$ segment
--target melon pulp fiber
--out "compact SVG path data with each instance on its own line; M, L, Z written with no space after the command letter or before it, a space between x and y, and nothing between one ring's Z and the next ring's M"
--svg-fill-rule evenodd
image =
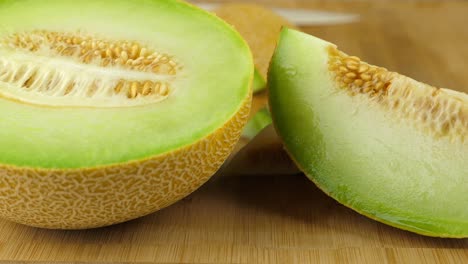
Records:
M179 1L161 0L112 0L82 1L60 0L35 1L31 0L11 1L5 0L0 2L0 217L28 225L50 228L86 228L108 225L145 215L171 204L196 189L213 174L227 157L238 139L249 113L254 66L248 46L233 28L213 15Z
M343 204L369 217L390 225L424 235L446 237L468 237L468 98L466 94L446 89L438 89L403 76L363 62L359 58L343 54L332 44L294 30L284 29L282 33L269 70L270 104L274 125L287 150L303 172L325 192Z

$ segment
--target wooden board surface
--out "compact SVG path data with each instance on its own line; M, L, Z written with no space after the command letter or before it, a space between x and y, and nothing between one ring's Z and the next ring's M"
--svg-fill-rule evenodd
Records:
M468 263L468 240L428 238L393 228L368 219L340 205L326 196L303 176L233 176L217 175L203 187L187 198L164 210L136 220L105 228L82 231L55 231L32 228L0 220L0 262L39 263L97 262L106 263L382 263ZM336 43L347 53L354 54L371 63L383 66L437 86L446 87L468 92L468 2L393 3L389 5L364 3L332 3L278 0L274 1L258 1L264 3L276 3L283 6L311 8L356 12L361 14L361 22L348 25L302 28L307 32ZM265 95L256 100L256 106L264 104Z

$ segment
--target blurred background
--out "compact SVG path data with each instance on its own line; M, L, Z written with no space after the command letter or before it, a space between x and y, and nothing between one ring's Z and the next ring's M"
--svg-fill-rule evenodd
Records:
M468 61L468 1L447 1L443 0L435 1L393 1L388 0L374 1L352 1L298 0L257 0L255 1L236 1L241 3L254 4L259 4L269 8L287 8L288 14L294 17L294 12L312 11L310 16L314 17L314 11L331 11L329 18L320 13L315 23L303 23L297 26L303 31L337 44L339 48L349 54L357 55L369 63L382 66L438 87L445 87L461 91L468 92L468 79L467 75ZM358 20L340 23L330 23L339 15L359 15ZM208 1L191 1L195 3L225 3L234 2L225 0ZM320 21L325 22L321 25L317 25ZM305 16L298 12L297 16Z

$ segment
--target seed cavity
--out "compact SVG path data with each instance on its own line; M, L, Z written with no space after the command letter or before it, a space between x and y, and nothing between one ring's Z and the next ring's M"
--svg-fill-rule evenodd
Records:
M173 92L176 75L181 71L182 67L173 56L157 51L153 48L136 41L130 41L112 40L85 34L79 31L75 32L56 32L41 30L28 32L14 33L0 39L0 95L29 103L63 106L85 106L106 107L129 106L158 102L166 98Z
M329 47L328 52L329 56L328 67L332 75L332 79L336 81L337 86L351 96L363 95L390 112L397 119L403 119L410 120L413 125L419 129L432 135L437 138L447 138L451 141L464 143L468 136L468 95L461 93L451 92L421 83L383 68L371 65L361 61L358 57L348 55L340 51L335 47Z
M393 75L384 68L373 66L361 61L357 56L348 56L334 47L330 47L329 52L329 70L334 73L334 78L341 88L345 89L350 94L366 94L370 97L382 96L386 94L389 86L390 86Z

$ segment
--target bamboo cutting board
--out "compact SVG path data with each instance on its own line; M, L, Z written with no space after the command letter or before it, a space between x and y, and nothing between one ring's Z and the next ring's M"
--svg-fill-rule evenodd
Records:
M32 228L0 220L0 262L9 263L236 263L452 263L458 264L468 263L468 240L428 238L403 231L373 221L342 206L325 195L303 176L232 176L218 175L203 187L187 198L166 209L136 220L105 228L82 231L55 231ZM305 0L285 1L262 1L290 7L317 8L361 13L361 22L354 24L336 26L304 27L304 31L336 43L345 52L359 56L364 60L410 76L422 81L441 87L448 87L468 92L468 2L393 3L389 5L364 3L311 3ZM256 108L265 103L265 95L260 95L255 101Z

